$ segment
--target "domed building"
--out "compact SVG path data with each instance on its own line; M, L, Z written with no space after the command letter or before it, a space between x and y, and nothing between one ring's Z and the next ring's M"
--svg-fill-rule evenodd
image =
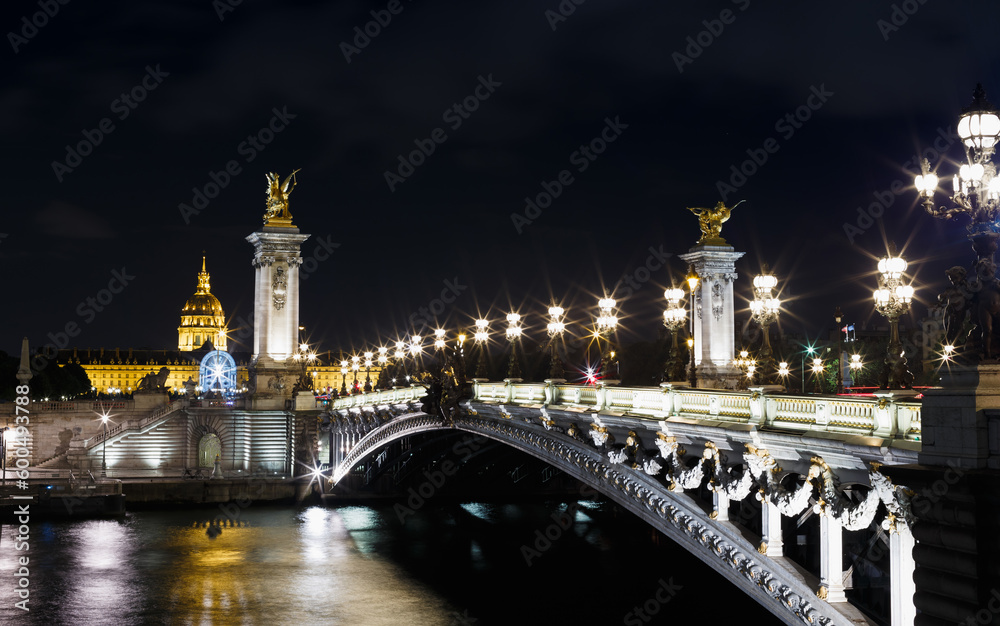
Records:
M203 257L202 269L198 276L198 283L194 295L188 299L181 311L181 324L178 328L178 352L192 351L202 347L206 341L211 342L216 349L224 351L228 349L227 331L224 312L221 303L210 291L210 277L206 269L205 255Z

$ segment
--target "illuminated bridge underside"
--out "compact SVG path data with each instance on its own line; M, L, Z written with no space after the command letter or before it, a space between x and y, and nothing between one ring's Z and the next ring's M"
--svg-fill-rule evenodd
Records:
M755 476L781 490L779 479L791 472L810 477L796 492L783 495L782 512L787 516L796 499L809 505L810 495L830 499L830 494L813 492L811 482L825 480L811 457L820 456L828 464L826 476L832 489L833 466L841 483L853 482L869 487L866 460L901 463L914 462L916 453L903 449L889 452L882 439L870 438L867 445L856 436L813 437L799 433L765 432L750 426L680 423L543 407L473 402L449 424L420 412L415 405L390 403L365 406L353 398L354 408L333 411L335 430L352 434L357 442L334 471L334 483L393 440L431 431L452 429L485 435L545 461L604 494L643 519L694 554L788 624L869 624L859 611L844 600L842 580L834 574L819 581L776 553L781 554L780 523L768 553L767 523L760 547L728 519L728 499L717 495L715 509L683 493L715 475L715 480L737 476L725 470L727 458L747 459L742 488L733 478L729 496L739 500L758 489L748 470L758 457L766 471L757 471ZM849 515L860 519L861 528L867 528L880 502L879 489L871 488L868 498ZM837 543L823 544L837 564L842 557L839 522L824 521L824 535L834 537ZM686 467L677 445L678 441L705 448L703 458ZM893 502L892 485L882 490L882 501L898 515L900 528L906 515ZM662 454L655 457L639 451L652 439ZM752 447L754 455L743 452Z

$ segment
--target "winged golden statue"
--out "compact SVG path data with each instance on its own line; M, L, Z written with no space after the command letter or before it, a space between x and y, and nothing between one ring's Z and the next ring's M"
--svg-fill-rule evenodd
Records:
M722 224L730 218L731 210L743 202L742 200L732 207L728 207L721 201L713 208L687 207L698 219L702 235L697 243L707 245L727 245L727 242L721 236Z
M268 185L267 193L268 195L266 211L264 215L265 226L272 219L291 220L292 216L289 211L289 195L297 184L296 173L301 170L296 168L281 184L279 174L271 172L266 174Z

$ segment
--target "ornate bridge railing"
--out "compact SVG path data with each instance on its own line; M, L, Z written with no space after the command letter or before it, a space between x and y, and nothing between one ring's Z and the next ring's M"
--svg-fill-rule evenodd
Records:
M745 392L709 389L695 389L665 385L660 388L587 386L546 383L476 382L472 401L522 405L559 405L628 416L661 419L676 417L755 425L797 432L827 432L919 441L921 434L921 402L910 395L898 396L899 392L878 392L875 397L801 395L793 395L756 388ZM374 399L374 394L350 397L351 404L334 406L338 408L393 401Z

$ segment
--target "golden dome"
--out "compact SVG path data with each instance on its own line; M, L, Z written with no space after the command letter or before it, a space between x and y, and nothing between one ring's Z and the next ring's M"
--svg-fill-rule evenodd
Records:
M178 351L196 350L209 340L217 349L227 350L227 331L224 311L219 300L210 291L209 275L205 268L205 257L203 256L202 270L198 275L198 284L194 295L187 300L181 312L181 324L178 330Z
M182 316L225 316L220 302L215 296L210 293L197 293L189 298L182 310Z

